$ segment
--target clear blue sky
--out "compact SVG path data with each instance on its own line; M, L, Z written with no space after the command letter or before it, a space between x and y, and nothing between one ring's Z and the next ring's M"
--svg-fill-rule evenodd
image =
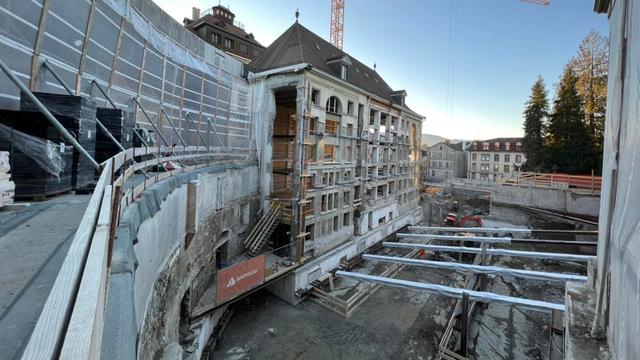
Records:
M532 85L538 75L542 75L551 94L565 63L576 53L578 45L592 28L609 36L606 16L593 13L593 0L552 0L549 6L534 5L516 0L400 0L395 1L345 0L344 50L370 67L377 62L378 70L392 88L408 90L407 105L427 117L422 132L453 138L474 139L522 135L522 110ZM330 0L297 1L289 0L252 1L248 0L225 0L221 5L229 6L236 17L263 45L268 45L293 23L295 10L299 7L301 24L329 40ZM153 0L173 17L180 20L191 15L192 5L203 9L216 5L218 1Z

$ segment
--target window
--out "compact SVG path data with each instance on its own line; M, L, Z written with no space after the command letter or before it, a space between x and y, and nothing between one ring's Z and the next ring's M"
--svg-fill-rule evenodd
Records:
M335 151L336 146L332 145L325 145L324 148L324 160L327 161L335 161L336 149Z
M350 191L345 191L343 194L343 205L349 205L351 198Z
M515 157L515 161L517 164L521 163L521 155L516 155Z
M483 150L489 150L489 143L483 143Z
M314 105L319 105L320 103L320 90L316 89L312 89L311 96L311 100Z
M234 48L234 40L229 38L225 38L225 47L228 48L232 48L230 49Z
M472 163L472 170L476 170L477 168L477 164L476 163Z
M499 170L499 164L494 164L493 170L494 172L498 172Z
M510 161L510 156L509 154L505 154L504 157L504 162L509 163Z
M325 133L327 136L331 136L333 137L337 136L338 122L329 120L327 120L325 126Z
M348 66L344 64L342 64L341 71L341 79L346 80L347 80Z
M354 130L353 124L347 124L347 136L353 136L353 128Z
M239 45L239 47L240 51L246 54L250 53L249 52L249 49L247 43L241 42Z
M494 162L499 162L499 154L494 154Z
M472 156L472 160L475 161L477 160L477 153L473 153Z
M507 143L509 142L505 143L505 149L506 151L510 151L511 145L511 143Z
M215 33L212 34L212 39L213 43L217 44L221 44L221 36L219 34Z
M344 215L343 213L343 226L349 226L350 219L349 217L349 213L345 213Z
M346 146L345 148L344 161L352 161L352 147L350 146ZM347 173L345 171L345 177ZM347 179L345 180L349 180L351 179ZM350 172L349 173L350 175Z
M516 151L518 151L518 152L522 151L522 144L518 142L517 144L516 142Z
M347 112L350 115L354 115L354 103L350 101L348 101Z
M504 165L504 171L505 173L509 173L510 171L510 166L508 165Z
M481 154L481 161L489 161L490 159L490 154Z
M497 142L493 145L495 146L495 150L500 150L500 144L501 143Z
M489 171L489 164L481 164L481 171Z
M322 199L321 206L321 211L327 211L327 195L322 195L321 201Z
M433 169L431 172L431 176L433 177L437 176L435 174L435 172Z
M327 112L339 115L341 110L340 107L340 102L338 98L334 96L332 96L327 100L326 109Z

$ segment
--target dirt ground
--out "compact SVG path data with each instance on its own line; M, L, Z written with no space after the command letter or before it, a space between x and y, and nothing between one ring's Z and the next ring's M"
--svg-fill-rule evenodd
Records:
M345 318L311 301L305 301L294 308L264 291L251 298L252 304L239 306L217 347L210 358L234 360L251 359L432 359L454 303L453 299L421 292L382 287L376 292L349 318ZM399 278L410 280L451 284L462 280L463 275L443 271L408 268L399 273Z
M422 292L382 287L360 306L349 318L345 318L311 301L307 301L293 307L263 290L240 304L210 359L225 359L232 360L257 359L434 359L447 322L452 313L455 300ZM522 309L507 305L491 304L475 311L470 324L469 357L477 359L548 359L550 313ZM561 221L551 217L534 214L511 208L488 207L486 203L478 202L487 226L504 226L555 229L590 229L582 225ZM520 279L499 276L488 279L488 290L500 294L562 303L564 299L564 284ZM491 265L536 270L586 274L586 267L582 264L502 257L494 257ZM460 287L465 274L433 269L406 267L395 278ZM351 295L358 284L352 280L337 279L334 294L344 299ZM580 253L582 249L575 247L567 249L552 246L510 245L512 249ZM353 271L378 274L385 269L378 264L366 261ZM443 194L437 201L437 206L445 210L456 197ZM472 202L458 196L458 201L464 211L468 211ZM399 250L397 256L405 253Z

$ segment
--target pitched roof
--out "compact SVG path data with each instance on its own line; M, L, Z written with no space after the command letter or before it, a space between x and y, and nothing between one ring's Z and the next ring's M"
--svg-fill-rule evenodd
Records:
M305 63L311 64L312 66L330 74L335 72L328 66L327 60L340 59L347 55L352 64L349 67L349 71L346 81L356 86L387 100L392 101L391 94L393 90L378 73L348 54L325 40L300 24L296 22L279 37L258 57L251 62L248 66L251 72L260 72L290 65Z
M458 151L462 151L462 143L452 143L444 141L442 141L430 146L429 145L429 149L432 149L439 145L444 145L448 147L453 150Z
M264 48L264 46L255 39L252 34L248 33L243 29L231 23L225 21L211 14L207 14L199 19L190 23L187 27L189 27L195 30L206 24L221 31L234 35L244 40L260 47Z

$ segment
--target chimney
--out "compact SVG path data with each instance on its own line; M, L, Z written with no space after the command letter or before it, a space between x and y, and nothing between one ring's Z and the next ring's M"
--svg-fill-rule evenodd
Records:
M449 139L446 139L444 140L445 144L449 145L450 141Z
M192 7L192 20L198 20L200 17L200 9L196 7Z

